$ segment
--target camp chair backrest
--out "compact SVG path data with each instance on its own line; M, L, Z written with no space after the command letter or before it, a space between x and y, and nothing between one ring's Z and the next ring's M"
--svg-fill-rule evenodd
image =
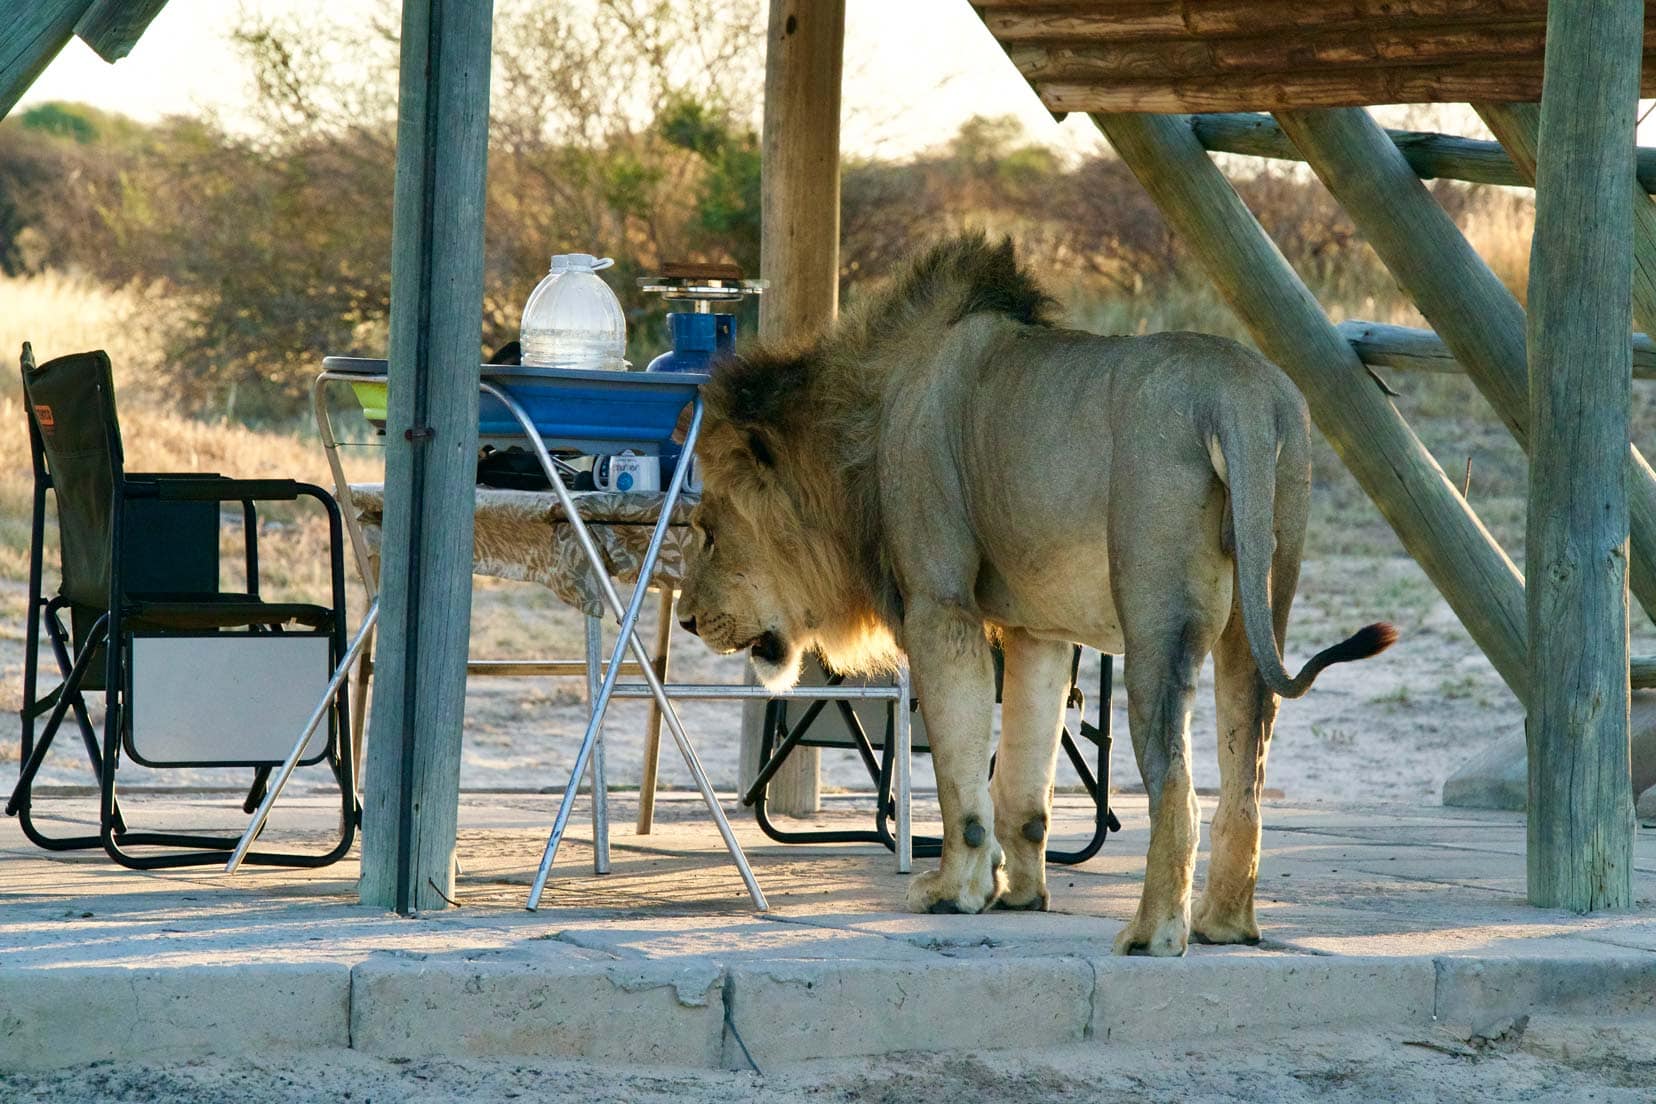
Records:
M34 436L43 452L56 496L62 570L61 594L74 605L94 609L106 608L109 596L112 497L122 464L120 434L115 410L109 357L102 350L59 357L33 368L25 364L22 383Z
M87 617L108 608L114 488L124 480L122 439L115 406L110 359L102 350L59 357L37 367L24 362L23 381L34 436L44 456L56 498L62 570L61 594L70 602L78 630ZM218 590L218 504L144 497L124 502L121 578L123 594L130 596L212 594ZM137 481L167 478L163 476L134 476Z

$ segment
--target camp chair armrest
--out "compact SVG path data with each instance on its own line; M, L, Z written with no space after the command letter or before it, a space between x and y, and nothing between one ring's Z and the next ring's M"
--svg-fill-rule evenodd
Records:
M308 485L285 479L235 479L209 476L197 478L174 476L147 484L128 482L128 491L144 497L152 496L165 500L216 501L290 501L309 490Z

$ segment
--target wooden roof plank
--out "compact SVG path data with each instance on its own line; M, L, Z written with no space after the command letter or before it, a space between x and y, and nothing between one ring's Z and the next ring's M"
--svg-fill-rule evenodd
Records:
M1545 35L1544 19L1477 27L1439 26L1408 33L1369 28L1224 39L1144 40L1103 44L1008 45L1007 52L1026 78L1033 81L1104 81L1206 76L1228 73L1313 71L1328 67L1374 65L1437 65L1448 62L1501 61L1542 58Z
M1151 0L1114 4L1079 2L1057 3L1052 0L989 0L975 4L988 27L1001 43L1053 41L1117 41L1159 37L1256 35L1275 30L1303 31L1314 28L1339 26L1401 29L1416 25L1451 22L1462 27L1546 16L1546 0L1240 0Z

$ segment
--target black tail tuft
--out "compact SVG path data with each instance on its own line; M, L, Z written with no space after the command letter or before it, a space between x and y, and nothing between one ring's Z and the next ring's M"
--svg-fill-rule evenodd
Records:
M1335 664L1367 659L1384 651L1397 641L1398 633L1394 626L1385 622L1379 622L1364 627L1343 641L1316 654L1286 686L1275 690L1284 697L1297 698L1305 693L1321 671Z
M1388 622L1377 622L1364 627L1345 640L1325 650L1317 658L1325 661L1322 666L1366 659L1381 653L1393 645L1398 638L1398 630Z

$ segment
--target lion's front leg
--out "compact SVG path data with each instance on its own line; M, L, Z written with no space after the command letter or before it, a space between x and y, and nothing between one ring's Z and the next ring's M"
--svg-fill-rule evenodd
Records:
M909 887L908 902L914 911L977 913L991 906L1004 890L1003 857L995 832L994 812L988 784L993 698L993 666L982 624L958 607L921 599L913 601L904 619L904 640L931 747L944 826L940 869L917 876Z

